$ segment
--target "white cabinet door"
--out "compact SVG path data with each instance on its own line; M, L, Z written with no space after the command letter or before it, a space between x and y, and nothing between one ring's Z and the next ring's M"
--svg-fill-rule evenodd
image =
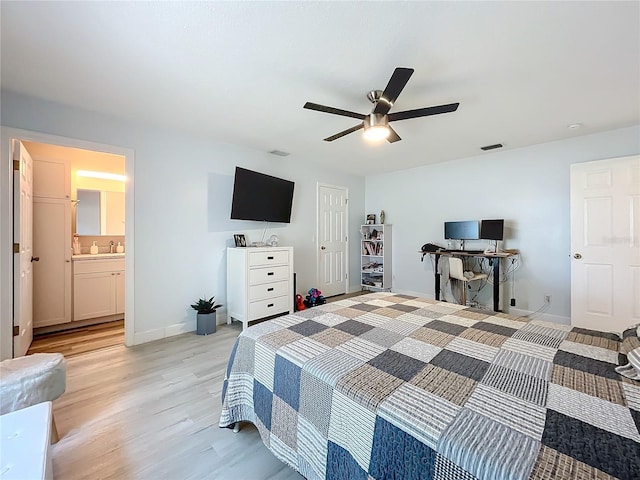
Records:
M104 272L100 273L87 273L74 276L74 320L76 321L106 316L115 314L116 306L116 284L114 272Z
M50 159L34 158L34 184L33 193L34 197L65 199L70 199L71 183L70 161L58 159Z
M125 308L125 271L116 272L115 279L116 285L115 289L116 295L116 309L115 314L124 314Z
M33 204L33 256L39 260L33 263L33 317L34 327L41 327L71 322L71 247L70 243L71 221L71 206L68 199L58 199L35 197Z

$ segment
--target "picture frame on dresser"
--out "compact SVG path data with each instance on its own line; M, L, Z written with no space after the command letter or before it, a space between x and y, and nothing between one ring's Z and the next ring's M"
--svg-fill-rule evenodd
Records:
M234 234L234 238L235 246L238 247L245 247L247 246L245 236L244 234Z

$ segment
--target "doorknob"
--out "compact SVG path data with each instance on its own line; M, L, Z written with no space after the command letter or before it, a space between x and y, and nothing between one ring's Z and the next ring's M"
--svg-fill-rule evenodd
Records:
M573 255L574 259L581 259L582 257L583 256L579 253L576 253Z
M327 248L325 246L321 246L321 250L325 250Z
M33 255L31 258L31 262L38 262L40 259L40 257L33 257Z

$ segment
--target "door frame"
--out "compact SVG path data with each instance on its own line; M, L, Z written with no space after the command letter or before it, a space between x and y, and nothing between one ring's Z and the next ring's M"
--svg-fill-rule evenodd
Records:
M128 178L125 193L125 230L127 250L125 257L126 290L125 299L125 346L134 345L135 322L134 295L134 254L135 250L134 225L134 149L54 135L7 127L0 127L0 299L0 360L13 357L13 217L13 174L12 139L36 142L121 155L125 157L125 173Z
M347 186L330 184L320 182L316 182L316 232L315 236L316 252L316 285L320 285L320 265L321 259L319 245L320 218L319 214L320 198L320 188L323 187L341 189L345 191L346 206L345 225L345 231L347 232L347 236L345 258L345 271L347 274L345 293L350 293L350 260L349 252L351 240L349 230L349 190Z

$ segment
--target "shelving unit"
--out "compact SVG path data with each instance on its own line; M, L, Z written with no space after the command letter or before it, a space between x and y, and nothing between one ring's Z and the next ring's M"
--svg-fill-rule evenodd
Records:
M360 231L361 237L361 285L363 288L382 290L390 290L392 281L391 256L392 226L387 224L376 224L372 225L361 225Z

